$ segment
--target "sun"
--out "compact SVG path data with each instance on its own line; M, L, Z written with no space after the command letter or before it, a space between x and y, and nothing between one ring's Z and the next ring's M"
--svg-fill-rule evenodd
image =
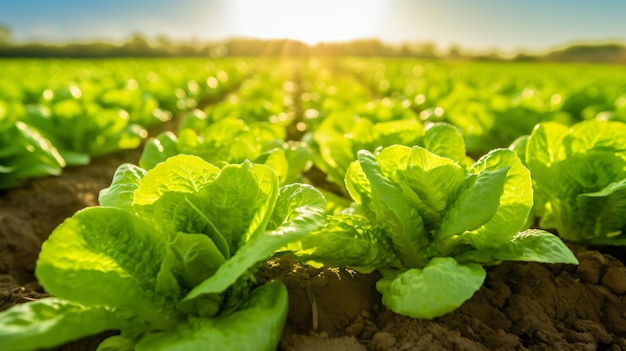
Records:
M231 3L234 15L233 19L238 31L247 36L269 39L270 38L288 38L302 41L308 44L315 44L319 42L342 41L379 36L380 20L383 16L384 6L384 0L263 0L236 0Z

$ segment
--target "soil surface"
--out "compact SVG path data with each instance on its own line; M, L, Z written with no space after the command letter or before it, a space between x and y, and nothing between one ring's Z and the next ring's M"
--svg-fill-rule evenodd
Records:
M288 286L290 301L288 319L279 348L286 351L297 350L322 351L341 350L626 350L626 268L623 263L624 249L571 246L580 262L579 266L572 265L505 262L498 266L489 267L485 285L457 311L431 321L414 319L395 314L384 307L375 288L378 274L363 275L343 269L316 269L299 264L287 256L270 260L268 268L258 272L258 280L280 279ZM98 192L109 185L115 169L123 162L138 163L140 152L134 149L94 160L90 166L67 168L61 176L34 179L17 188L0 192L0 309L46 296L33 275L36 260L41 244L56 226L81 208L97 205ZM103 334L62 346L57 350L93 350L107 334Z

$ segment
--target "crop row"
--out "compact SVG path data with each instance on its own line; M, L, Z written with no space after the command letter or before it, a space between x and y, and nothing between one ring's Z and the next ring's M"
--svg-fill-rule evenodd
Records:
M383 276L376 285L384 305L395 312L417 318L433 318L452 311L473 295L485 281L485 267L509 260L577 264L576 258L561 239L587 244L624 245L626 194L626 123L605 116L618 116L620 94L602 97L614 101L615 109L584 118L556 103L555 93L567 100L567 91L548 91L550 104L517 90L513 81L505 89L505 76L491 76L496 86L480 84L486 78L468 78L459 66L454 70L411 61L344 60L340 66L314 59L301 61L269 61L256 65L256 74L218 103L184 114L176 132L165 132L147 142L138 165L120 164L109 187L100 191L99 206L81 210L58 227L43 246L36 268L37 279L53 297L11 308L0 315L0 347L11 350L47 347L112 328L122 332L102 342L100 350L234 349L275 350L287 313L287 291L280 281L257 286L253 275L268 258L285 254L312 266L349 267L364 274L377 271ZM524 119L511 135L499 135L500 127L509 130L507 112L513 120ZM535 89L552 86L539 74ZM432 78L439 73L455 76L444 81ZM429 75L428 85L421 85L421 74ZM473 129L472 121L491 128ZM466 69L485 73L478 65Z
M506 147L519 136L529 134L538 122L552 121L568 125L585 120L596 119L626 121L626 91L623 82L626 77L622 71L611 65L572 64L568 65L550 64L533 65L514 63L476 63L472 64L419 62L407 60L345 59L343 66L355 74L380 97L394 97L405 101L426 121L446 121L459 127L464 135L470 154L479 155L498 147Z
M91 157L110 153L122 149L137 148L148 135L146 128L168 121L176 113L194 108L202 101L224 93L240 82L248 69L244 63L236 61L217 64L213 62L186 61L137 62L128 60L112 61L34 61L2 60L3 75L0 79L0 188L10 188L29 178L48 175L58 175L66 165L88 164Z

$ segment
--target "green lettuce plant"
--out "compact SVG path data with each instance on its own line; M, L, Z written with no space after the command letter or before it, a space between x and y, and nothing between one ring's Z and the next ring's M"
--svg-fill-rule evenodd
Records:
M27 106L24 122L34 127L56 147L68 165L89 164L91 156L103 155L123 149L132 149L138 147L147 136L147 131L139 125L130 122L130 117L127 111L120 109L105 108L95 103L82 101L76 98L50 102L50 106L39 104Z
M609 245L626 245L626 124L622 122L589 120L568 127L554 122L539 123L529 136L521 137L510 147L520 155L531 172L535 194L535 215L540 217L540 228L556 229L559 235L566 240L588 244Z
M248 160L269 165L278 173L281 184L291 183L299 180L301 173L311 165L309 150L304 143L292 141L285 142L285 129L267 122L253 122L247 123L243 120L234 118L226 118L209 124L204 120L204 127L197 123L187 122L188 127L182 128L177 135L170 132L164 132L147 142L140 159L139 164L142 168L150 169L174 155L183 154L195 155L215 165L220 166L232 163L238 163ZM196 119L206 115L195 113Z
M560 110L560 106L550 100L552 94L525 86L521 89L513 87L496 89L477 88L475 84L456 81L453 85L452 90L438 101L441 115L432 117L439 118L455 125L462 130L467 146L468 152L472 155L482 155L494 148L506 147L520 135L528 134L536 124L545 121L559 121L565 123L571 123L571 116Z
M128 112L129 116L129 122L148 127L171 120L173 114L169 111L166 111L160 108L158 100L139 87L137 81L131 79L122 86L118 86L114 88L108 89L99 95L98 104L103 107L111 109L120 109Z
M30 178L61 174L62 170L66 165L65 161L51 142L43 136L35 129L28 125L20 121L11 121L8 119L2 119L2 111L0 109L0 188L9 188L17 186L23 181Z
M419 144L424 135L424 128L421 122L415 119L395 120L380 122L373 121L365 117L354 117L350 114L344 113L331 113L309 137L316 151L314 162L316 166L326 174L329 181L339 186L342 191L347 194L344 181L346 171L351 163L356 160L358 150L367 150L372 151L381 146L389 146L394 144L411 145Z
M74 339L108 330L119 330L121 334L105 339L98 350L275 350L281 335L287 312L287 290L281 282L272 282L255 288L253 273L261 263L280 248L321 226L325 222L324 197L309 185L295 184L279 187L276 173L267 166L246 162L219 168L194 156L180 155L171 158L148 171L128 163L119 167L110 187L100 193L100 206L83 209L62 223L43 245L36 267L36 276L46 291L55 296L16 306L0 314L0 350L29 350L52 347Z
M524 230L533 201L530 173L512 151L505 149L493 150L466 169L463 165L465 159L445 137L432 138L430 145L438 154L423 147L395 145L381 149L374 153L363 150L358 152L358 160L351 164L346 175L346 186L356 205L331 217L325 226L296 243L290 244L289 248L297 258L308 263L351 267L365 273L377 270L384 276L376 285L384 304L395 312L413 317L432 319L454 310L473 295L482 285L486 274L483 265L495 265L504 260L532 261L552 263L577 263L576 258L557 236L538 230ZM440 133L450 128L440 124Z

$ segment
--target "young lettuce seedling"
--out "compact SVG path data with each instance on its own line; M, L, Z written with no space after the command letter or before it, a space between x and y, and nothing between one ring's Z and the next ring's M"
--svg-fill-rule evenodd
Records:
M177 155L149 170L126 164L119 167L110 187L101 192L100 206L81 210L58 227L44 244L36 266L36 275L45 290L55 296L16 306L0 314L0 350L28 350L53 347L72 340L106 330L120 330L122 334L105 339L98 350L274 350L279 342L287 311L287 290L281 282L271 282L252 290L256 266L280 248L318 228L325 222L325 200L319 192L309 185L295 184L280 187L276 173L270 167L249 162L219 168L195 156Z
M425 148L396 145L384 148L375 153L363 150L358 153L358 160L351 164L346 175L346 187L357 205L332 217L322 229L289 246L295 256L306 262L339 266L350 266L362 272L378 270L384 277L376 284L385 305L395 312L413 317L431 319L452 311L473 295L482 285L486 275L482 265L498 264L504 260L534 261L552 263L577 263L577 259L559 238L547 232L536 230L519 231L526 228L527 218L533 203L530 173L512 151L505 149L494 149L467 169L463 165L465 155L454 152L454 145L462 142L452 126L438 123L430 134L427 144L431 150L438 150L438 155Z

